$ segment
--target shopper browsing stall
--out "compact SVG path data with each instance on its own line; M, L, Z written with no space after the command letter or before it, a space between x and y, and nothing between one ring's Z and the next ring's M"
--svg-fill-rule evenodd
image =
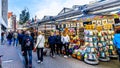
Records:
M55 37L53 32L51 32L51 34L48 39L48 42L51 49L52 57L55 57L55 41L56 43Z
M56 50L58 55L62 54L62 47L61 36L58 30L56 33L55 39L56 41Z
M42 32L40 31L37 33L39 34L37 38L37 43L35 47L36 49L37 47L37 53L38 61L36 62L41 63L39 62L43 63L43 52L45 40L45 37L44 37Z
M115 46L117 49L119 57L119 63L120 61L120 29L118 30L117 30L115 35L114 36L113 42Z
M65 49L65 53L66 53L64 57L67 58L69 54L69 45L70 39L68 35L66 35L68 34L64 32L62 38L61 36L61 40Z

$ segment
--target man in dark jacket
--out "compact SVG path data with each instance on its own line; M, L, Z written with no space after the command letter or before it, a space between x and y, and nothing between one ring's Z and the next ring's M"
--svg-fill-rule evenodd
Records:
M55 42L55 37L53 32L51 32L51 36L48 38L48 42L51 49L52 57L55 57L55 44L56 40Z
M30 33L31 32L27 31L22 41L22 52L25 59L26 65L26 67L32 68L32 50L34 46L33 43L34 45L32 37L31 38ZM28 59L29 56L29 61Z
M56 39L56 50L58 55L62 54L62 47L61 36L59 32L60 31L56 32L55 41ZM60 53L59 54L59 52L60 52Z
M8 34L7 38L9 46L10 44L11 46L13 35L11 31L10 31Z

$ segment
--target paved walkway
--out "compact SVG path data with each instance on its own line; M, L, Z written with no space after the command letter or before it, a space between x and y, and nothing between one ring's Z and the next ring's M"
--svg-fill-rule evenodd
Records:
M112 60L109 62L100 62L100 64L98 65L91 65L87 64L82 61L76 60L78 59L71 58L67 58L67 59L62 56L63 57L57 56L54 58L50 58L52 57L46 56L45 55L44 60L43 64L39 64L35 61L37 61L37 58L36 53L33 53L33 64L35 67L36 68L120 68L120 62L119 64L117 60Z
M19 53L19 52L16 47L4 45L1 45L0 48L0 55L4 55L2 58L2 67L5 68L24 68L24 66L20 58Z
M95 65L89 65L85 63L82 61L76 60L78 59L71 58L67 58L67 59L62 56L56 56L55 58L49 57L51 56L46 56L45 55L43 64L38 64L37 61L37 56L35 52L33 52L33 68L120 68L120 63L116 60L112 60L109 62L100 62L100 64L98 65L93 66ZM23 59L20 53L20 46L16 47L18 48L11 46L4 46L6 45L2 46L4 45L0 46L0 54L4 55L3 59L2 57L3 65L2 63L3 67L4 68L24 68L23 61Z

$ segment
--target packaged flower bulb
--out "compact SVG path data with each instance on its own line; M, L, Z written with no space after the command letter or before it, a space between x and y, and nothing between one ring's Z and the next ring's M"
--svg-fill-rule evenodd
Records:
M97 47L97 42L93 43L96 49Z
M111 36L109 34L108 39L111 40Z
M95 52L95 48L91 48L91 52Z
M113 46L111 45L110 44L110 49L113 50Z
M88 54L86 53L84 56L84 58L88 58Z
M112 34L111 38L113 39L114 37Z
M92 42L94 40L91 38L89 38L89 41Z
M87 42L85 42L85 46L86 46L90 43Z
M106 42L103 42L102 45L105 46L106 46Z
M103 36L102 38L101 36L101 41L105 41Z
M88 35L88 31L86 30L84 31L85 35Z
M104 36L105 41L109 40L108 39L108 37L106 36Z
M114 31L111 31L112 36L114 33Z
M102 57L105 57L105 53L103 51L101 54Z
M85 41L88 41L88 37L85 37Z
M93 43L91 41L90 46L91 47L93 47Z
M98 43L98 46L101 47L103 46L102 43Z
M100 31L99 33L98 31L98 36L102 36Z
M110 41L110 44L113 45L113 41Z
M89 35L93 35L93 32L91 31L89 31Z
M78 51L77 54L78 56L82 54Z

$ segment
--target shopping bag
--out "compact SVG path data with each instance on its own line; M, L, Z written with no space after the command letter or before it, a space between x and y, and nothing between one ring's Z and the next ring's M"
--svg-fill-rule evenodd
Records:
M36 52L37 49L35 48L34 47L33 52Z

